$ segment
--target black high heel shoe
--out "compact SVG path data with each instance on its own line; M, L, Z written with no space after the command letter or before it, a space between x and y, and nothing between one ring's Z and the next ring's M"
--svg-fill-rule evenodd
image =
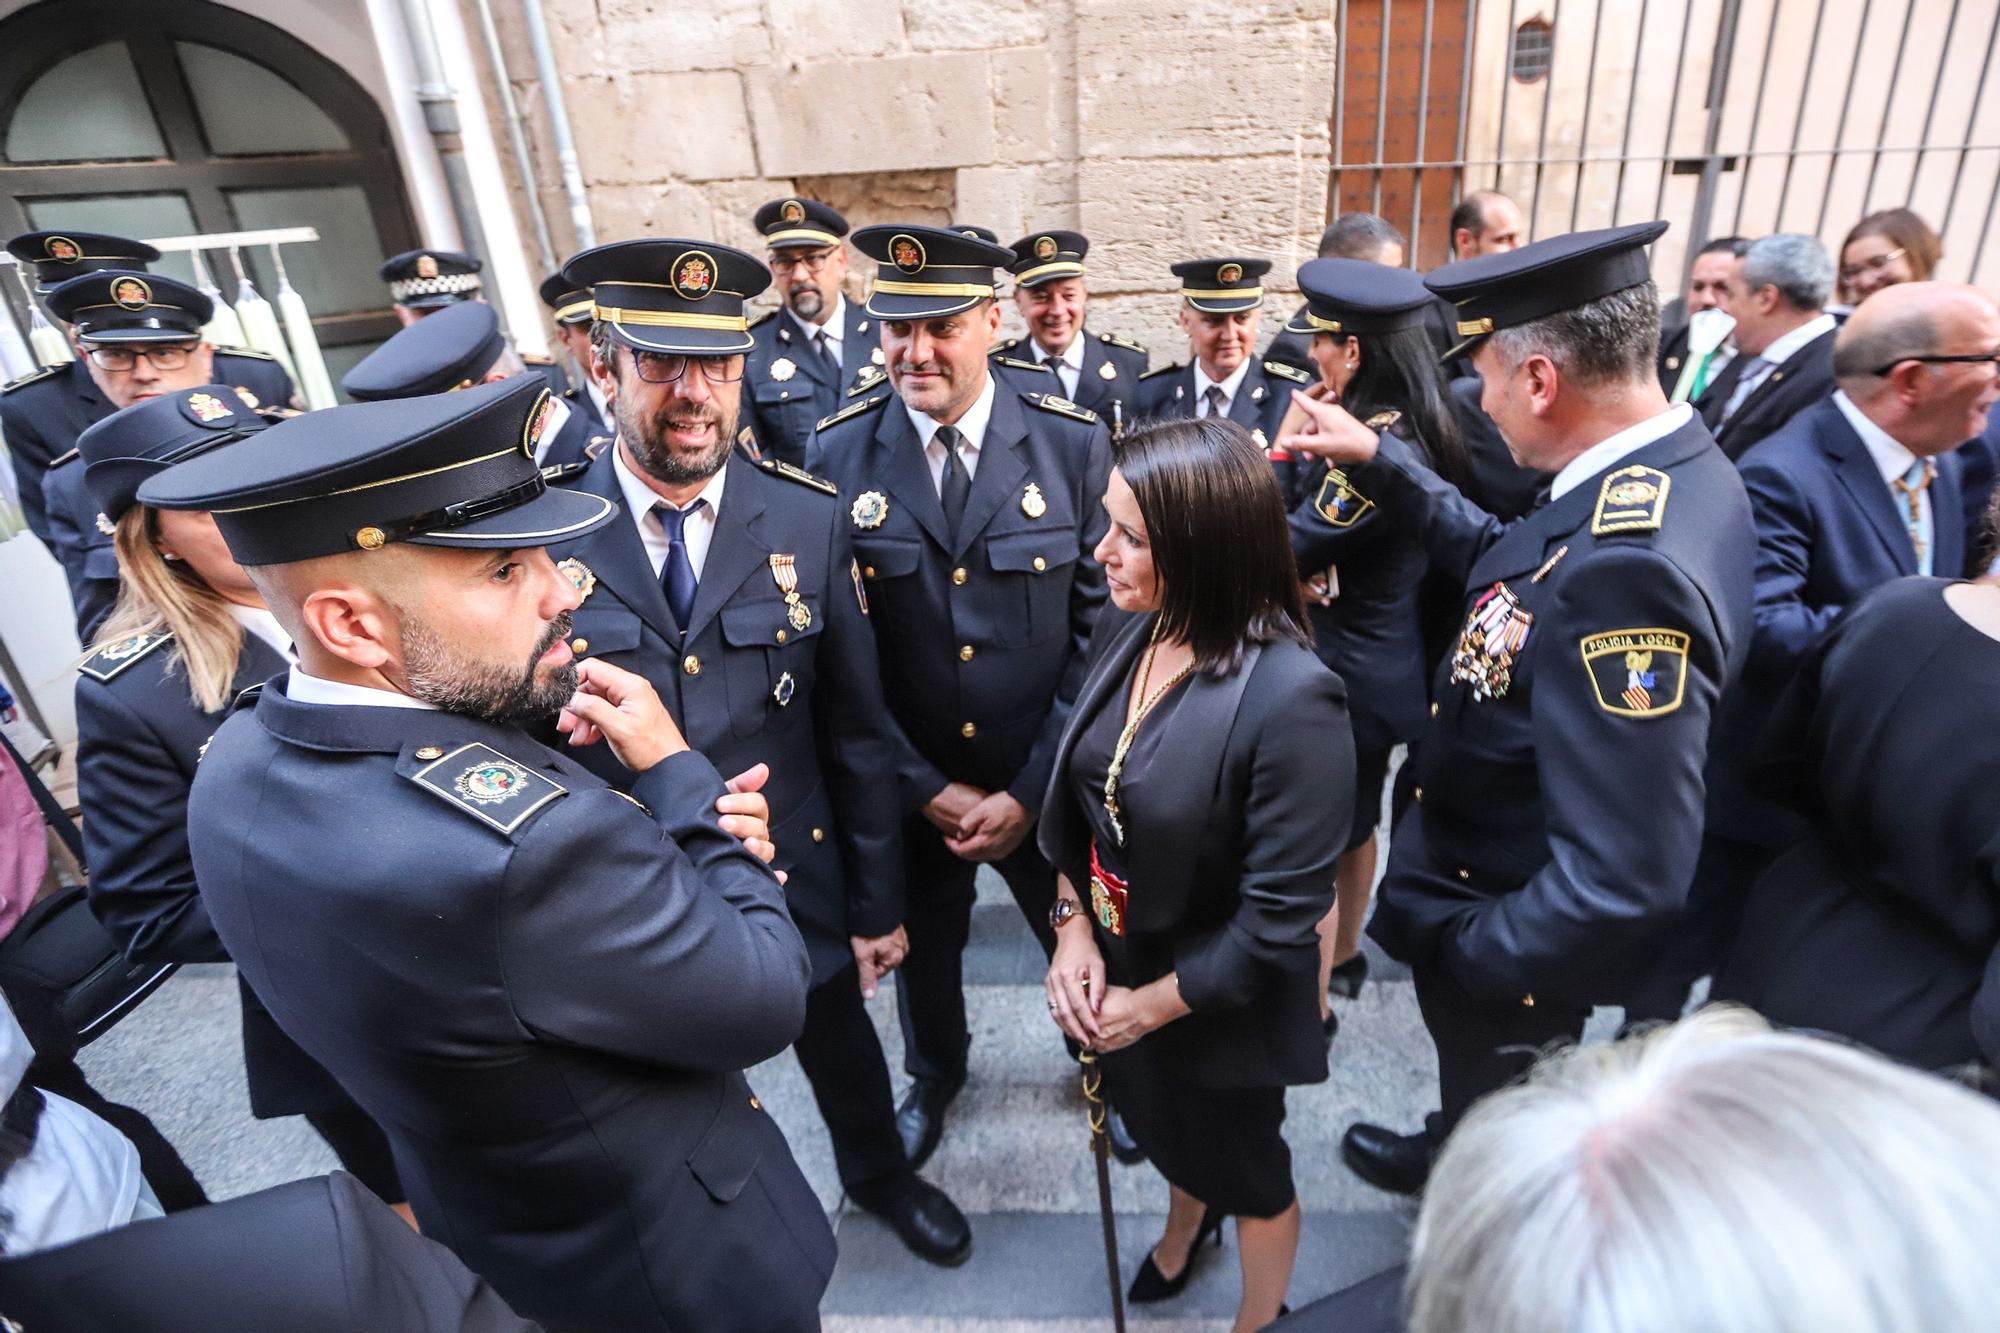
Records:
M1329 975L1328 993L1350 1000L1357 998L1367 977L1369 968L1367 956L1363 953L1357 952L1347 960L1332 969Z
M1127 1299L1134 1304L1152 1303L1170 1299L1180 1294L1187 1284L1195 1264L1195 1257L1211 1234L1218 1249L1221 1244L1221 1226L1225 1216L1213 1208L1205 1208L1197 1233L1180 1272L1172 1279L1164 1278L1155 1262L1150 1249L1128 1290Z

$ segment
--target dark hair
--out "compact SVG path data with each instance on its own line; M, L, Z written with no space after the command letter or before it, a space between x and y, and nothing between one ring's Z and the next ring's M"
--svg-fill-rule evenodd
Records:
M1480 189L1467 194L1451 212L1448 225L1448 243L1454 240L1457 232L1462 229L1470 232L1474 238L1482 237L1486 228L1485 205L1490 199L1507 197L1498 190Z
M1284 498L1270 463L1242 426L1223 417L1143 422L1131 428L1114 446L1114 464L1136 497L1162 592L1160 634L1188 643L1197 669L1212 676L1227 675L1240 667L1246 646L1288 640L1309 646L1311 638L1291 545Z
M1989 571L2000 557L2000 489L1996 489L1987 506L1981 528L1980 538L1977 544L1977 568Z
M1382 249L1388 245L1405 246L1406 240L1402 233L1384 218L1371 213L1355 211L1341 214L1322 234L1317 253L1320 258L1338 257L1377 262Z
M1698 249L1697 256L1710 254L1725 253L1740 259L1747 253L1750 241L1742 236L1729 236L1709 240Z
M1448 385L1428 331L1419 326L1385 333L1347 335L1359 346L1360 359L1354 374L1341 393L1342 405L1362 420L1383 409L1395 409L1407 414L1413 433L1428 453L1430 466L1462 490L1471 482L1470 467L1459 418L1447 399Z

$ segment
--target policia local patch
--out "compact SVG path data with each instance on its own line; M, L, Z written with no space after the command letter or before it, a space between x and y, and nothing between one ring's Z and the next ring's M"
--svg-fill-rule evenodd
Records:
M1661 716L1679 709L1684 698L1690 634L1661 628L1634 628L1591 635L1581 640L1580 649L1600 706L1608 713L1623 717L1644 718Z

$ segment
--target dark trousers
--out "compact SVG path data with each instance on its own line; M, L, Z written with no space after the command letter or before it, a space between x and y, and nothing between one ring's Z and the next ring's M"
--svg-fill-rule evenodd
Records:
M386 1134L367 1113L356 1104L333 1109L304 1112L305 1118L334 1151L343 1169L354 1176L386 1204L398 1204L407 1202Z
M968 941L977 865L952 855L938 830L919 814L905 823L907 902L905 920L910 946L909 958L896 973L906 1070L914 1078L956 1083L965 1078L970 1040L962 981L962 956ZM1020 847L995 864L1047 954L1055 945L1046 917L1054 895L1055 872L1036 847L1032 828Z
M1652 965L1639 979L1626 1002L1626 1024L1678 1021L1694 982L1716 971L1739 931L1750 889L1782 849L1711 833L1704 835L1686 909L1665 935Z
M1435 961L1412 968L1421 1015L1438 1053L1441 1110L1426 1118L1426 1130L1440 1146L1466 1112L1479 1098L1518 1079L1552 1042L1579 1040L1589 1012L1540 1001L1534 1005L1485 999L1471 995Z
M859 991L857 967L850 965L808 992L804 1028L794 1048L830 1134L840 1179L847 1189L888 1179L910 1170L895 1125L895 1111L886 1058Z

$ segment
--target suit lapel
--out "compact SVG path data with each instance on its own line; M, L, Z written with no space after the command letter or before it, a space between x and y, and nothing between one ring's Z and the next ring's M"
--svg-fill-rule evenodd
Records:
M1084 339L1081 367L1076 391L1071 397L1076 404L1104 414L1102 409L1110 394L1109 382L1103 379L1101 367L1107 363L1108 359L1099 341L1085 332L1078 335Z
M1135 663L1146 642L1157 616L1136 613L1117 632L1087 677L1067 718L1056 756L1054 772L1063 773L1081 729L1105 707L1119 707L1118 702L1111 697L1128 683Z
M1695 406L1705 424L1713 431L1717 428L1722 411L1740 380L1744 366L1749 358L1740 353L1731 359L1696 401Z
M993 407L952 553L955 559L961 558L976 534L980 533L1016 490L1028 470L1018 455L1018 446L1026 437L1025 421L1018 397L1010 393L996 391Z
M1251 364L1229 406L1226 416L1249 430L1260 428L1264 405L1269 389L1260 366Z
M864 472L863 476L878 477L941 549L950 550L951 543L938 491L931 478L924 450L905 406L898 400L883 409L872 444L878 455L876 466Z
M764 511L763 498L754 475L754 466L732 455L715 526L698 583L687 629L687 642L691 642L714 617L735 591L752 573L767 566L770 549L758 536L754 527Z
M678 631L659 582L626 505L613 465L616 443L598 456L584 476L578 488L618 504L620 517L585 538L570 552L643 620L670 642L678 640Z
M1930 488L1933 536L1933 574L1939 577L1956 578L1965 572L1964 527L1961 520L1962 511L1961 464L1956 453L1947 453L1934 459L1937 470Z
M1919 572L1915 552L1906 525L1897 510L1897 498L1884 481L1866 446L1838 408L1829 403L1822 409L1829 416L1828 433L1822 436L1822 445L1836 460L1835 474L1867 519L1902 574L1909 575ZM1935 520L1940 511L1933 496L1934 531L1940 526Z

